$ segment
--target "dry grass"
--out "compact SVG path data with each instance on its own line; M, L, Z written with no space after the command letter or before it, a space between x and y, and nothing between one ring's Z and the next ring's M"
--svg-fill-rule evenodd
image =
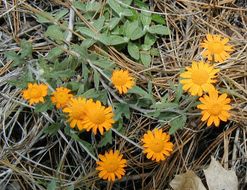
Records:
M69 1L33 1L25 2L16 0L10 1L3 0L0 4L0 61L1 65L0 72L0 122L0 189L10 189L12 185L19 189L46 189L45 184L55 178L59 182L58 189L64 189L72 185L77 189L166 189L175 175L190 170L194 170L204 179L202 171L209 162L211 154L222 162L225 168L231 168L235 170L239 180L239 189L245 189L247 181L247 141L246 137L247 131L247 12L247 0L221 0L209 1L180 0L176 1L170 0L165 1L157 0L152 1L154 6L153 10L162 13L166 17L167 23L172 31L170 36L162 39L157 44L160 51L160 58L154 60L150 68L146 69L140 64L130 60L122 53L109 46L108 56L121 67L126 68L133 72L138 79L138 85L145 87L148 81L153 82L153 94L158 99L167 91L173 99L174 93L169 87L168 81L177 82L180 69L190 64L192 59L200 59L201 57L198 45L207 32L218 33L230 38L236 50L230 59L223 63L217 65L221 70L219 78L218 88L225 89L231 97L233 109L231 121L217 129L213 128L207 128L200 123L200 117L193 115L193 109L185 128L177 132L173 137L176 148L173 154L167 161L157 164L146 160L140 150L121 137L115 135L113 145L107 148L118 147L128 160L127 176L113 184L104 182L98 178L95 169L95 161L84 152L83 147L69 138L60 131L58 135L50 137L42 133L42 129L53 122L54 113L35 114L30 106L26 105L20 97L20 89L12 88L6 81L22 74L21 68L15 69L10 69L11 63L4 58L3 53L9 50L19 51L19 40L25 38L32 41L34 48L34 53L38 55L46 55L55 44L44 37L45 27L36 22L33 16L36 11L58 9L63 6L70 7ZM134 110L131 115L131 119L126 123L124 135L136 143L147 129L157 127L169 128L170 127L147 117L138 111ZM96 140L92 135L91 144L96 148ZM83 21L83 15L76 11L76 16ZM94 51L102 52L100 48L95 46ZM78 38L82 37L73 31L74 36Z

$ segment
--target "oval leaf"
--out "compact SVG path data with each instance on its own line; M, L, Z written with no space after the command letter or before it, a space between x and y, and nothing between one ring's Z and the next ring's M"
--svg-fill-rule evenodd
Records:
M128 52L130 55L132 57L137 60L138 60L140 56L139 53L139 49L137 45L133 43L129 42L128 45Z

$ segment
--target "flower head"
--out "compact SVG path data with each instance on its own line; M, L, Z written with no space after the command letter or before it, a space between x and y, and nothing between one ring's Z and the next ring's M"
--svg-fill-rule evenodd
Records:
M207 119L207 126L210 126L213 122L217 128L218 127L220 123L220 120L225 121L227 121L230 116L229 109L230 111L231 107L230 104L229 106L230 100L225 93L219 96L217 91L215 90L210 90L209 93L209 95L205 95L199 99L202 104L200 104L196 107L202 110L202 112L201 112L203 117L201 119L202 121L206 121Z
M115 178L121 179L122 177L125 173L125 168L127 164L127 161L124 159L122 159L123 155L118 152L120 151L116 150L114 153L111 149L110 151L105 153L105 155L98 154L101 161L98 161L97 163L98 167L95 169L101 172L99 172L99 177L105 179L106 179L109 181L115 181Z
M83 127L88 131L92 129L93 133L96 134L98 129L101 135L104 133L104 128L107 132L111 127L112 129L112 124L114 123L113 116L112 107L108 107L102 106L100 101L96 101L95 103L92 99L88 99L90 100L87 100L85 110L85 117L83 123Z
M70 99L69 103L66 105L68 106L63 109L63 112L68 113L68 121L70 124L70 126L71 128L75 128L76 125L78 129L81 130L83 129L83 122L85 117L85 113L86 99L79 97L78 98L74 98Z
M54 103L58 109L63 108L67 105L69 101L73 96L73 95L69 93L72 92L68 89L63 87L58 87L60 88L56 88L56 91L52 93L51 99L52 103Z
M28 86L27 89L26 89L22 91L22 95L24 99L28 100L30 105L38 103L41 103L39 102L43 103L45 101L44 98L47 94L48 92L48 86L45 84L29 83L28 82Z
M227 45L227 43L229 40L228 38L224 38L220 35L214 35L208 34L204 40L204 41L205 42L201 43L201 47L205 48L205 50L202 55L204 56L202 57L208 58L209 61L213 60L217 62L222 62L229 58L230 57L229 52L232 52L233 50L232 46L231 45Z
M187 71L183 72L180 76L182 78L180 81L180 82L183 86L183 90L188 91L194 96L196 95L201 96L203 93L203 91L206 92L210 90L210 89L214 89L214 86L211 84L216 82L216 80L214 78L216 77L216 73L219 72L219 69L213 69L215 68L211 65L207 63L201 62L192 62L192 66L190 67L186 67Z
M129 74L128 70L117 70L113 71L112 75L111 80L116 89L118 90L120 94L124 94L135 85L134 78Z
M158 129L156 128L152 131L148 130L146 134L145 133L141 141L145 144L143 145L144 149L144 153L146 153L148 159L156 160L156 162L167 159L165 158L169 156L173 150L173 145L170 141L170 137L169 134L165 133L162 132L162 129Z

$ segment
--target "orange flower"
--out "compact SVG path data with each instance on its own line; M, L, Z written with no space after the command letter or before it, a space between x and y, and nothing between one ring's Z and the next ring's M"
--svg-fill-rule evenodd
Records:
M71 98L71 99L68 104L63 110L63 112L68 113L68 122L70 123L70 127L73 128L75 128L76 125L78 129L81 130L83 129L83 124L85 116L85 113L86 99L82 98L78 97L80 98Z
M135 85L134 78L129 74L128 70L117 70L113 71L113 72L111 80L116 89L118 90L120 94L124 94Z
M112 129L112 124L114 123L113 116L112 107L108 107L102 106L100 101L93 102L92 98L91 99L87 100L85 110L85 115L83 123L83 126L87 131L92 130L94 134L96 134L98 129L101 135L104 133L104 128L107 132L111 127Z
M173 150L173 145L170 141L170 137L169 134L165 133L162 132L162 129L158 129L156 128L152 131L148 130L146 134L145 133L141 141L145 144L143 145L144 149L144 153L148 154L147 155L147 158L150 159L154 160L157 162L167 159L165 158L169 156Z
M123 156L117 149L114 153L111 149L110 151L105 153L105 155L99 155L100 161L97 162L98 167L95 169L101 172L99 172L99 177L103 179L107 179L109 181L115 181L115 178L121 179L124 174L125 176L125 169L127 161L121 157L123 157Z
M213 60L217 62L222 62L229 58L230 58L230 56L229 52L232 52L233 50L232 46L230 45L225 45L227 44L229 40L228 38L224 38L220 35L214 35L208 34L206 37L206 38L202 44L201 42L201 47L205 48L205 50L202 55L204 56L202 57L208 58L209 61Z
M52 93L52 95L51 100L53 104L55 104L58 109L63 108L67 105L69 101L73 96L73 95L69 93L72 92L68 89L63 87L58 87L60 88L56 88L56 91Z
M24 99L25 99L30 102L29 103L30 105L38 103L43 103L45 101L44 98L46 95L47 97L48 90L48 86L46 84L28 83L28 88L22 91L22 95Z
M180 81L180 82L183 86L183 90L190 92L190 94L194 96L196 95L200 96L204 93L202 92L208 92L210 88L211 89L214 89L214 86L212 84L216 82L215 77L216 79L216 73L219 72L219 69L213 69L215 68L211 65L207 63L201 62L197 62L193 61L191 67L186 67L187 71L184 72L179 75L183 78Z
M208 120L207 121L207 126L210 126L213 122L217 128L218 127L220 123L220 120L225 121L226 121L229 119L230 115L229 111L231 108L230 104L229 106L230 100L225 93L219 96L217 91L215 90L210 90L209 93L209 95L205 95L199 99L202 104L201 104L196 107L202 110L202 112L201 112L203 116L201 120L204 121Z

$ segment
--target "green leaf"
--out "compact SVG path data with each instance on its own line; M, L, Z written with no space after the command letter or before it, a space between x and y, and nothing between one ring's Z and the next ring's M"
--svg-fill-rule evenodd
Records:
M104 25L105 19L105 18L106 17L102 16L100 17L95 21L94 21L92 25L97 29L97 32L101 31Z
M151 46L156 42L156 38L155 35L153 35L149 33L147 33L144 38L144 44L150 46Z
M52 136L57 134L58 130L61 128L61 124L59 123L52 123L52 124L45 128L44 129L43 131L44 133Z
M93 61L93 64L98 66L104 69L110 69L114 67L114 63L109 60L105 59L101 59Z
M176 103L168 102L160 101L162 102L157 102L157 103L151 106L151 108L155 108L160 110L163 109L172 109L177 108L180 106Z
M70 69L66 69L66 70L57 71L53 70L53 71L49 73L45 73L48 78L59 79L63 79L61 80L67 79L73 76L75 72L76 71L74 71Z
M68 88L72 90L72 91L76 91L80 88L81 84L81 83L73 81L70 82L66 84L68 85L66 85L67 87Z
M165 22L165 18L164 18L160 15L156 14L152 14L151 18L152 18L153 21L159 24L165 25L163 24L167 23Z
M94 85L96 90L100 89L99 88L100 76L100 75L95 69L94 72Z
M81 95L83 96L81 97L88 98L97 98L98 96L98 95L95 89L93 88L91 89L90 89Z
M84 61L88 56L88 52L87 48L83 46L79 46L78 44L74 44L74 45L69 46L76 52L80 55L80 61L81 59L83 63L83 59Z
M116 45L123 44L128 42L127 39L126 39L123 37L116 35L107 36L105 35L101 35L99 39L99 42L100 40L103 44L108 45Z
M142 29L143 28L139 25L139 21L137 20L136 20L132 22L126 21L124 24L124 32L126 36L127 37L132 40L136 40L142 37L145 33Z
M97 100L101 101L104 105L106 105L108 100L108 94L107 90L101 90L103 91L99 91L98 94Z
M122 18L115 17L111 19L108 26L110 30L112 30L117 26L121 19Z
M96 1L88 1L87 5L86 6L86 11L89 12L87 11L92 12L98 12L99 11L101 7L101 3Z
M87 66L88 65L82 64L82 74L84 81L87 81L88 80L88 76L90 72L90 71Z
M137 94L143 98L148 99L152 101L154 101L154 99L152 95L153 94L150 94L141 88L137 86L134 86L133 88L128 91L128 93Z
M34 111L35 113L44 112L48 110L51 110L53 107L53 105L50 100L45 100L45 102L44 103L40 103L36 105Z
M77 95L82 95L80 94L84 93L85 89L85 85L84 84L80 84L77 92Z
M123 15L127 17L133 16L133 15L132 11L127 8L123 9L124 10L120 13Z
M94 32L90 29L86 27L79 27L78 30L80 33L84 35L94 39L97 40L98 37L95 32Z
M150 51L150 55L153 56L159 56L160 54L160 53L157 48L151 48Z
M183 94L182 84L179 83L176 89L176 95L175 93L176 96L174 101L178 103L181 98Z
M85 12L86 12L86 4L83 2L77 1L73 1L73 3L72 3L74 7Z
M141 45L141 50L147 51L151 49L151 46L144 44Z
M157 120L158 119L162 121L169 122L170 121L174 118L178 116L178 114L170 112L160 112L160 110L158 110L156 111L161 113L157 116Z
M73 184L69 186L68 185L67 190L74 190L74 185Z
M187 119L185 115L181 115L179 116L171 121L170 120L169 124L171 127L169 130L169 134L173 134L179 129L181 129L185 126L186 122Z
M47 187L47 190L56 190L57 184L56 186L56 181L54 179L50 181Z
M99 143L98 147L101 148L107 145L108 144L112 144L112 131L110 130L106 132L105 131L104 135Z
M117 103L115 104L114 105L114 109L115 107L114 114L114 120L118 121L121 117L122 119L122 116L125 116L128 120L130 117L130 111L129 106L130 105L121 103Z
M139 16L140 18L140 14L135 10L133 9L131 10L132 12L132 16L131 16L127 18L131 21L140 20Z
M111 45L117 45L121 44L129 42L128 41L128 39L126 39L123 37L115 35L114 35L110 36L111 43L109 44Z
M140 15L140 19L144 27L147 26L149 26L151 23L151 18L152 20L151 15L151 13L149 13L142 11L142 13Z
M99 41L105 45L110 45L111 41L111 39L109 35L105 33L102 34L101 33L98 39Z
M108 0L107 2L110 7L118 14L122 13L123 9L119 4L120 3L118 3L114 0Z
M127 21L124 23L124 27L125 35L129 38L131 38L133 33L135 32L138 27L139 23L137 19L136 21L131 22Z
M29 41L25 40L21 40L20 45L21 49L20 54L21 52L21 57L20 55L21 58L32 57L32 45Z
M165 35L169 35L170 33L170 29L169 31L168 27L161 25L152 25L154 26L150 26L148 29L148 33L149 32L153 34Z
M50 25L45 33L45 37L46 36L52 39L53 40L58 41L56 42L61 43L64 39L64 35L62 31L59 26L55 25L51 25L51 27Z
M26 88L26 87L28 83L28 80L27 82L25 81L21 81L14 79L10 80L8 80L7 83L18 88L22 89Z
M133 0L122 0L122 2L126 5L131 5L131 4Z
M132 40L136 40L141 38L141 37L145 35L146 32L143 30L142 29L139 25L137 29L136 27L136 29L132 35L130 39Z
M34 80L31 73L23 72L21 76L16 79L17 78L9 80L6 82L9 83L9 84L17 87L21 89L22 89L26 88L29 82L34 82Z
M132 57L137 60L139 60L140 55L138 46L135 44L131 42L130 43L129 41L128 45L127 49L128 47L128 52L130 55Z
M141 0L134 0L134 4L138 7L141 8L148 9L148 5L146 4Z
M24 59L22 58L18 55L17 54L15 51L8 51L5 53L5 58L6 56L7 60L9 60L13 61L14 64L11 66L17 66L25 63Z
M145 67L149 67L151 62L151 56L148 51L141 51L140 53L140 57L142 62Z
M59 9L59 11L55 14L55 18L57 21L64 17L67 13L68 14L69 11L66 9Z
M96 41L97 40L91 39L84 39L82 43L81 42L81 47L83 47L87 49L93 45Z
M122 0L123 3L127 5L131 5L131 4L133 0Z
M63 52L63 51L60 47L56 47L52 49L51 49L48 54L47 57L48 60L51 61L55 61L55 59L57 59Z
M40 13L36 14L37 20L36 18L37 22L42 23L50 23L54 21L53 15L51 13L47 12L38 12Z

